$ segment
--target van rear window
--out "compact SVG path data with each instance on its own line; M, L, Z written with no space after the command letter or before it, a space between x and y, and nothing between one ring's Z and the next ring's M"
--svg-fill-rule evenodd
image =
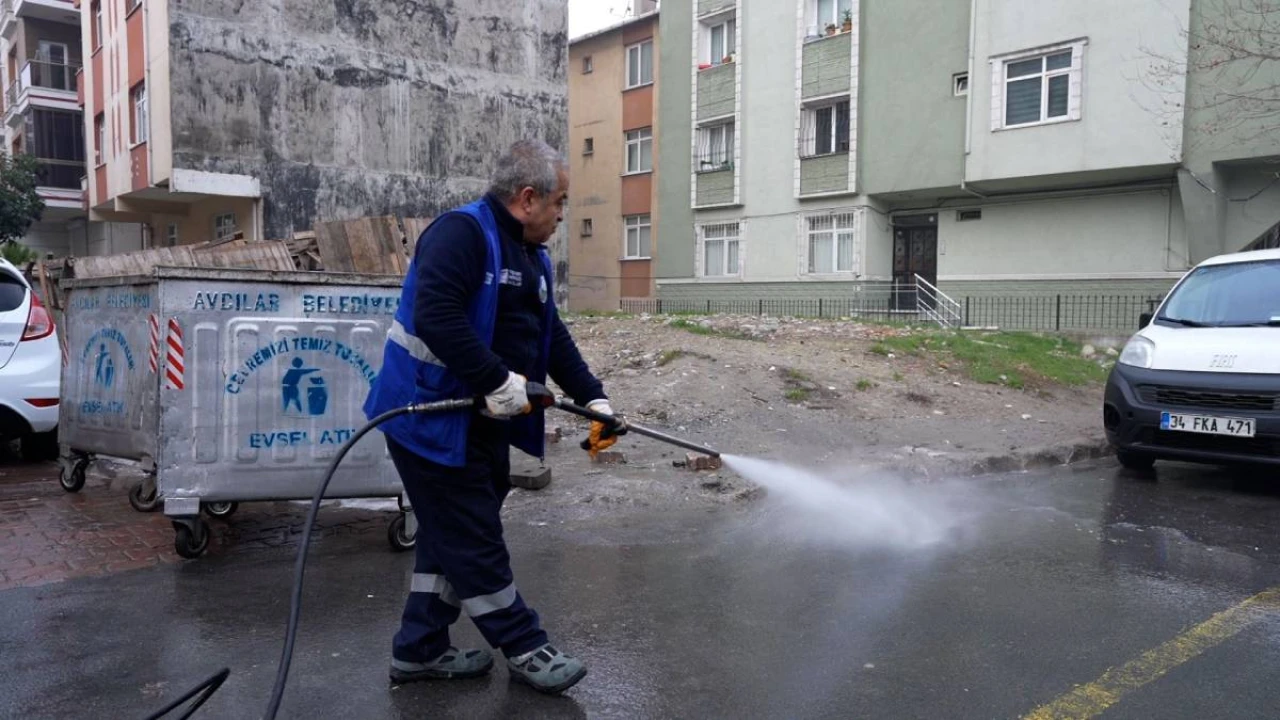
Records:
M9 312L22 306L25 301L27 289L25 285L8 273L0 270L0 312Z

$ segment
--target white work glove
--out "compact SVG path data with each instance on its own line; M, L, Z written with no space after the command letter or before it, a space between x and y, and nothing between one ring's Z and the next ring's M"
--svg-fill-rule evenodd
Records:
M485 397L485 406L480 413L493 418L509 418L530 412L532 408L526 393L526 377L509 371L507 382Z

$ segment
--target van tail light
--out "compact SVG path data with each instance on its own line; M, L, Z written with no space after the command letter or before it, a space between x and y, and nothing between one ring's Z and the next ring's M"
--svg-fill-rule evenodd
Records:
M53 334L55 328L52 316L36 295L32 293L29 315L26 327L21 338L22 342L42 339Z
M25 401L31 405L38 408L46 408L58 406L60 401L59 398L30 398Z

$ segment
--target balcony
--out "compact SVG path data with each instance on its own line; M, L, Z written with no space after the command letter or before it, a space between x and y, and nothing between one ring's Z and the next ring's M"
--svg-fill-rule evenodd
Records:
M27 17L78 26L80 21L77 3L73 0L0 0L0 36L12 41L18 26L18 18Z
M17 80L9 85L5 92L5 120L15 127L27 109L32 106L63 110L79 110L78 95L76 87L76 73L80 66L51 63L33 60L24 65Z

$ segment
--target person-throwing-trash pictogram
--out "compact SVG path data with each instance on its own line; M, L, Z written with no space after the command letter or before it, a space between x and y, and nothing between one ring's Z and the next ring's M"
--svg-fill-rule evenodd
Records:
M296 406L298 414L304 412L301 395L299 387L302 380L306 375L319 372L319 368L304 368L304 360L295 357L292 361L292 368L286 371L282 381L283 393L283 411L287 412L291 405Z

